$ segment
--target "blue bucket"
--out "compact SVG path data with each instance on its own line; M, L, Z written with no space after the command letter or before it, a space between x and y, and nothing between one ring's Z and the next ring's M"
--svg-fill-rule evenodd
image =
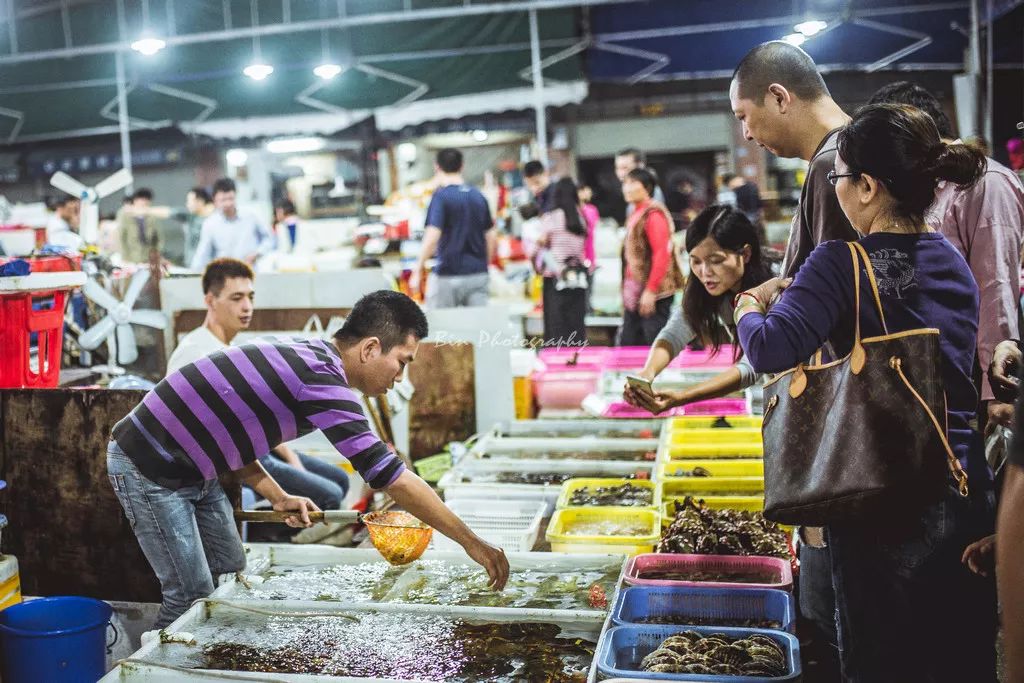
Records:
M3 683L33 683L44 681L51 683L94 683L105 674L106 629L112 616L112 608L105 602L90 598L69 596L44 598L20 603L0 612L0 638L4 659Z

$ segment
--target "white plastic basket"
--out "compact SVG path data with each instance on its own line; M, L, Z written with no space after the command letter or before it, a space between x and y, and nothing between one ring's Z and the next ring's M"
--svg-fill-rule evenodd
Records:
M478 535L488 542L507 551L520 552L531 552L540 534L542 521L547 507L545 503L540 501L504 501L469 499L455 499L447 502L447 506ZM461 546L442 534L433 534L434 547L439 550L460 550Z

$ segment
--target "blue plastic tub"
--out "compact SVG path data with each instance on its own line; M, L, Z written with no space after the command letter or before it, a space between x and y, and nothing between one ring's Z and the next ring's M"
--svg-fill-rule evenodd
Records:
M793 596L789 592L772 589L639 586L633 586L620 591L618 600L612 612L612 618L615 625L644 624L643 617L691 617L703 619L717 619L771 620L781 624L781 630L795 633L796 614Z
M791 681L799 679L801 672L799 643L795 636L781 631L757 629L743 629L720 627L701 627L665 625L624 625L609 629L602 638L596 654L599 674L606 678L616 677L646 680L699 681L718 683L763 683L767 681ZM744 638L752 634L761 634L772 638L784 648L789 669L788 675L773 678L740 676L652 673L640 671L639 666L643 658L658 647L665 638L684 631L695 631L708 635L716 633L735 638Z
M105 674L106 630L112 615L112 608L105 602L90 598L69 596L37 599L14 605L0 612L0 638L4 659L3 683L93 683Z

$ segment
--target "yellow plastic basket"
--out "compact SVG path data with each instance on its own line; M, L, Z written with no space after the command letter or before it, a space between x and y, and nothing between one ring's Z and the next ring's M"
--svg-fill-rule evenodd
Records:
M675 460L676 461L664 459L659 463L656 477L658 481L669 481L677 478L694 479L707 479L707 477L682 476L681 472L688 472L698 467L707 470L711 478L720 477L763 477L764 469L763 460L757 459L737 459Z
M730 509L757 512L763 511L764 501L762 496L694 496L704 502L710 509ZM662 519L662 526L667 527L671 524L675 517L674 502L682 502L685 496L671 496L662 499L661 505Z
M574 507L556 510L547 528L547 539L551 544L553 552L584 553L613 553L631 555L652 552L661 535L660 514L655 510L612 507ZM643 527L644 533L632 536L592 535L575 535L567 533L576 525L603 522L624 522Z
M762 443L762 433L760 429L750 428L738 428L734 429L691 429L673 432L666 441L669 446L727 443Z
M691 429L705 429L714 428L724 431L728 431L732 428L761 428L763 419L761 416L739 416L721 417L683 416L669 419L665 431L672 433L679 431Z
M573 478L564 482L555 508L616 507L626 507L630 509L657 509L656 485L653 481L647 480L616 478ZM627 483L642 488L650 490L651 494L651 504L646 506L575 506L570 503L573 493L579 489L615 486L619 486Z
M681 444L662 446L659 460L727 459L758 458L763 457L763 445L760 441L756 443L746 442L723 442L719 443Z
M733 496L762 495L764 490L764 480L762 476L750 476L748 477L678 477L658 483L658 492L659 500L689 496L697 497L714 496Z

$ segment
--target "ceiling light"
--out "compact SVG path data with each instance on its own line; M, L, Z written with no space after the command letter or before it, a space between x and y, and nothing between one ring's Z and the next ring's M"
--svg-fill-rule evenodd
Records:
M226 153L226 161L229 166L238 167L245 165L248 157L246 150L234 148L236 149L229 149Z
M415 144L410 142L402 142L397 147L397 155L400 160L404 162L410 163L415 161L417 156L418 150Z
M483 130L474 130L471 134L475 141L482 142L486 141L489 137L487 131Z
M329 63L323 63L314 68L313 71L315 75L324 80L330 80L338 76L342 72L342 68L340 65Z
M797 32L807 37L810 37L825 29L828 25L826 22L818 20L808 20L798 24L794 27Z
M130 44L132 49L146 56L150 56L155 54L166 47L166 42L160 38L150 37L146 36Z
M271 65L260 63L253 63L246 67L243 71L245 75L254 80L259 81L263 80L273 73L274 69Z
M269 152L277 154L288 153L296 153L317 151L323 149L326 144L325 139L318 137L305 137L301 138L288 138L271 140L266 144L266 148Z
M783 41L795 46L799 46L803 44L807 39L805 35L801 33L793 33L784 37Z

